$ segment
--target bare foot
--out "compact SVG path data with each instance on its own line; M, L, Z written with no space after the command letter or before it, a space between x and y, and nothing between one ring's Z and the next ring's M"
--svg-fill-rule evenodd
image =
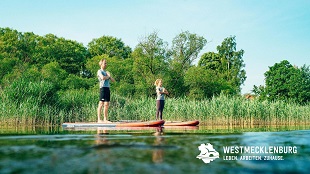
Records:
M98 120L98 123L113 123L111 121L105 120Z
M102 120L98 120L98 123L106 123Z

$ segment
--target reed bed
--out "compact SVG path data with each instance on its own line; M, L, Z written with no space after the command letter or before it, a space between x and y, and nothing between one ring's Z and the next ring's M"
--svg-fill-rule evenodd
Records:
M277 125L310 125L310 105L299 105L295 103L278 101L273 102L253 100L247 100L242 97L220 95L211 99L199 100L193 100L186 98L166 98L164 113L163 118L167 120L183 121L190 120L200 120L202 125L232 126ZM70 90L56 93L49 97L50 92L53 91L51 86L47 83L32 85L37 88L44 88L48 92L34 95L31 93L37 93L37 90L18 91L23 94L22 100L14 101L11 97L16 95L8 93L11 91L0 91L1 96L0 111L0 118L1 124L14 124L59 125L64 122L96 122L97 120L98 90L94 88L89 90ZM109 112L109 119L113 121L124 120L155 120L156 104L155 99L150 97L128 98L117 95L112 92L112 95Z

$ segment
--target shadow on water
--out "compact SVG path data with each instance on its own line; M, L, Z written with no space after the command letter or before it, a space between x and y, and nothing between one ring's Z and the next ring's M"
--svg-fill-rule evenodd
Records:
M59 127L48 128L44 127L33 127L29 128L17 127L10 129L1 127L0 138L0 173L115 173L236 173L307 173L310 169L309 165L310 143L310 132L308 126L290 127L272 127L242 128L202 126L200 127L189 127L133 129L106 129L102 128L82 129L70 129L66 130ZM248 150L245 154L236 151L241 147L264 147L268 148L287 147L296 147L296 153L252 153ZM201 154L199 146L207 143L211 144L215 151L219 152L219 157L208 163L196 157ZM261 156L257 158L269 157L269 160L258 160L252 156ZM275 160L274 156L281 156L283 160ZM251 160L241 160L246 157L251 157Z

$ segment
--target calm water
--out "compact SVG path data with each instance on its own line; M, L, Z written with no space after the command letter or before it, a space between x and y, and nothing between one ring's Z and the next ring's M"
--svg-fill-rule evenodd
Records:
M27 129L6 129L2 127L0 134L0 173L78 173L152 173L156 174L161 173L239 173L310 173L310 130L262 129L248 129L244 130L224 129L187 128L183 129L157 129L153 128L142 130L104 130L100 129L86 130L62 130L62 128L37 130L33 128ZM201 152L198 147L209 142L212 146L219 153L219 157L207 163L197 157ZM241 146L250 150L241 152ZM270 153L276 149L278 153ZM224 150L230 149L233 153Z

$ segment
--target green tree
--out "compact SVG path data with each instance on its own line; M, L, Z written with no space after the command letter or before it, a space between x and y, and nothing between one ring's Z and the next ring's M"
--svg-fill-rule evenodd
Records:
M92 40L88 45L88 50L90 53L90 55L91 57L103 55L104 54L109 56L110 57L116 57L121 59L125 59L129 57L132 51L130 47L125 45L122 41L123 40L110 36L102 36L102 37L95 39Z
M67 78L64 81L63 79L62 85L62 89L82 89L80 88L88 89L92 86L94 85L94 79L88 78L84 78L73 74L69 74Z
M303 67L299 68L290 64L287 60L284 60L279 63L277 63L273 66L268 68L270 69L265 73L265 88L261 90L257 90L257 86L253 88L260 92L260 99L277 100L290 100L295 101L301 103L305 103L309 102L310 98L310 73L309 68L305 64Z
M167 46L168 44L158 37L157 32L154 32L149 35L144 37L138 44L132 54L133 62L134 81L136 90L140 94L145 95L149 95L154 93L154 81L158 78L164 78L167 73L168 69L168 58L167 53L168 55Z
M17 58L3 58L5 59L0 59L0 80L2 80L5 75L10 73L12 72L15 65L17 64L18 60Z
M20 60L23 62L27 63L34 64L33 57L37 52L36 53L37 44L39 40L40 36L33 34L35 33L29 32L25 32L27 33L23 33L20 37L19 50L21 51L21 55Z
M191 67L193 63L198 57L198 55L203 48L207 43L207 40L203 37L196 34L193 34L188 31L186 31L181 33L174 38L172 42L172 46L171 50L172 60L170 61L170 65L171 69L170 76L171 92L178 95L178 96L185 95L186 91L184 83L184 77L187 70Z
M49 63L54 61L58 62L62 69L64 69L67 73L79 75L83 69L86 62L87 52L86 48L82 44L75 41L69 40L63 39L65 38L60 38L52 34L49 34L44 37L40 37L39 39L33 55L34 63L41 67Z
M111 84L113 88L112 90L113 90L118 94L122 96L133 96L135 92L134 80L133 67L133 60L132 58L122 59L112 58L108 58L108 67L107 67L113 77L116 81L116 83L113 83Z
M218 53L210 52L206 52L208 53L204 53L201 57L198 63L198 66L203 67L206 69L212 70L216 72L219 75L222 68L221 64L222 65L220 57Z
M236 45L235 36L231 37L229 37L224 39L221 46L217 46L217 50L221 60L223 71L224 79L228 81L233 86L231 87L235 88L236 93L240 93L241 91L241 86L244 82L246 79L246 73L244 69L245 65L243 62L244 62L242 58L244 53L244 50L242 50L236 51Z
M54 84L55 87L59 89L61 88L63 80L65 80L67 78L68 74L65 70L61 68L58 62L52 62L43 66L42 70L41 71L41 75L42 73L43 80L48 81L53 84Z
M210 52L206 53L202 55L200 61L199 59L198 65L214 71L215 71L217 77L223 79L227 82L229 86L228 91L221 91L227 93L237 94L241 92L241 86L246 79L246 73L244 69L245 65L242 58L244 53L244 50L236 51L236 44L235 37L231 37L225 38L221 45L217 46L218 53ZM233 91L230 90L233 89Z
M172 50L173 64L178 64L174 66L176 66L181 69L178 71L186 71L198 57L198 55L205 45L206 45L207 41L204 37L194 34L190 33L187 31L181 33L174 38L172 42Z
M225 91L229 93L232 93L233 91L232 87L223 79L222 78L218 78L215 71L208 69L205 68L201 66L191 66L193 67L189 68L185 75L184 79L185 85L189 88L189 92L188 95L190 98L197 99L201 99L210 98L217 95L221 94L224 90Z
M291 94L294 96L296 96L297 99L296 100L300 103L308 103L310 100L310 70L309 66L305 65L304 64L301 68L300 67L298 72L297 70L297 75L295 79L294 78L295 82L295 87L292 88L291 87L291 91L292 91L296 92ZM297 87L299 87L298 90L293 90L297 88L294 88Z
M20 40L19 38L21 37L22 33L21 33L16 30L15 30L8 28L0 28L0 53L2 58L16 58L20 59L22 54L19 46L20 44Z

